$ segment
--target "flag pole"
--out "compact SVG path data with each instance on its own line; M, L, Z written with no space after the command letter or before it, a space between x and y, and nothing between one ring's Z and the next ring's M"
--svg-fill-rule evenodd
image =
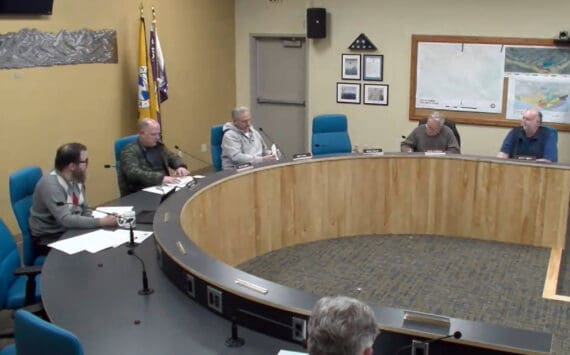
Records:
M153 72L154 86L156 98L157 113L156 116L157 121L162 125L161 114L161 103L159 90L160 90L159 86L158 77L158 70L154 70L155 68L153 67ZM156 14L155 7L153 6L151 7L152 17L152 27L151 25L152 30L156 33ZM155 64L156 62L156 54L155 52ZM156 49L156 43L155 45L155 51ZM162 127L162 130L164 130L164 127ZM155 40L156 42L156 37Z

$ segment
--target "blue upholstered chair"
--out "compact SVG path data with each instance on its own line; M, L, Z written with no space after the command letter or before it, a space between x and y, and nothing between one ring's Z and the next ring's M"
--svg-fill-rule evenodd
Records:
M347 129L347 119L346 115L340 114L326 114L322 115L319 115L313 118L312 129L312 155L319 155L341 153L350 153L352 150L350 138Z
M31 232L30 232L28 220L30 215L30 208L32 204L32 198L35 187L37 183L42 176L42 172L40 168L36 166L31 166L19 170L13 173L9 177L9 189L12 208L18 223L22 236L23 261L25 265L39 265L43 263L44 257L42 256L36 258L33 253Z
M21 267L19 253L12 234L4 223L0 218L0 310L7 309L17 309L40 301L39 282L39 277L38 275L41 271L41 265L35 266Z
M15 327L15 344L11 345L0 352L0 355L16 354L17 355L80 355L84 354L82 345L77 337L71 332L46 321L25 310L18 310L15 315L14 325Z
M216 171L222 170L222 161L221 157L222 153L222 149L221 144L222 146L223 130L223 125L215 125L211 127L211 153L212 163Z
M127 192L121 192L120 181L119 183L120 165L120 158L121 152L126 145L137 140L139 135L131 135L129 136L122 137L116 140L114 144L115 162L115 166L117 177L117 185L119 189L121 196Z
M114 146L115 160L115 164L117 169L119 168L120 160L120 155L123 148L128 144L132 142L137 140L138 136L139 135L132 135L128 136L122 137L115 141Z
M545 128L549 131L551 132L551 133L554 137L555 144L557 147L558 137L558 132L556 128L548 126L542 126ZM553 162L558 162L558 157L556 154L556 159L553 160Z

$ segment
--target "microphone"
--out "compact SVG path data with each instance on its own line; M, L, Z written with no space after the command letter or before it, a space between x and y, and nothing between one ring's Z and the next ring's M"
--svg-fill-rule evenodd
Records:
M267 134L265 130L264 131L262 127L258 127L258 129L272 144L276 144L275 145L283 155L284 158L287 159L287 155L276 142L272 137Z
M174 145L174 148L180 152L190 157L203 163L207 165L211 165L212 164L208 162L181 149L178 145Z
M105 168L107 169L112 168L117 168L117 165L115 164L105 164L104 167Z
M433 339L426 341L421 341L413 340L412 344L408 345L402 347L397 350L396 355L397 355L403 351L412 348L412 353L416 355L416 350L420 350L420 354L425 355L429 355L429 345L452 337L455 339L459 339L462 337L462 333L459 331L455 331L454 333L443 336Z
M415 151L416 147L415 145L410 145L404 144L404 143L407 138L405 135L401 135L401 137L404 141L401 142L400 147L401 145L401 150L402 152L406 152L410 153ZM411 151L405 151L403 150L403 146L407 146L411 148Z
M142 268L142 282L143 286L141 290L138 291L138 294L144 296L152 294L155 291L151 288L149 288L148 280L144 261L137 255L133 252L135 251L131 249L129 249L126 254L134 256L141 262Z

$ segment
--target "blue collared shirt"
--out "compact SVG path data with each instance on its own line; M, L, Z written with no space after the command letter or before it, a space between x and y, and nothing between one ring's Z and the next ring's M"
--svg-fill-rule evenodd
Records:
M558 136L555 129L548 127L541 126L533 136L527 137L522 127L517 127L510 130L504 141L500 150L511 157L514 155L534 156L538 159L547 159L553 162L558 162L557 140Z

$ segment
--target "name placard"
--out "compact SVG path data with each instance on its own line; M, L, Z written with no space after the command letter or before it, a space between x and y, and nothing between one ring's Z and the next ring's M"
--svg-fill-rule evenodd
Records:
M383 155L383 151L382 148L364 148L362 153L365 155Z
M241 163L236 165L235 164L236 171L241 171L253 168L253 164L251 163Z
M529 161L536 160L536 157L532 156L514 155L516 156L512 157L518 160L522 160Z
M448 317L432 314L420 312L412 311L404 311L404 322L409 322L429 324L434 325L440 327L444 327L449 328L450 324L450 320Z
M304 153L298 153L293 155L293 159L294 161L297 160L308 159L312 158L312 153L308 152Z
M439 151L433 150L431 151L427 151L425 152L425 156L442 156L446 155L446 152L444 151Z

